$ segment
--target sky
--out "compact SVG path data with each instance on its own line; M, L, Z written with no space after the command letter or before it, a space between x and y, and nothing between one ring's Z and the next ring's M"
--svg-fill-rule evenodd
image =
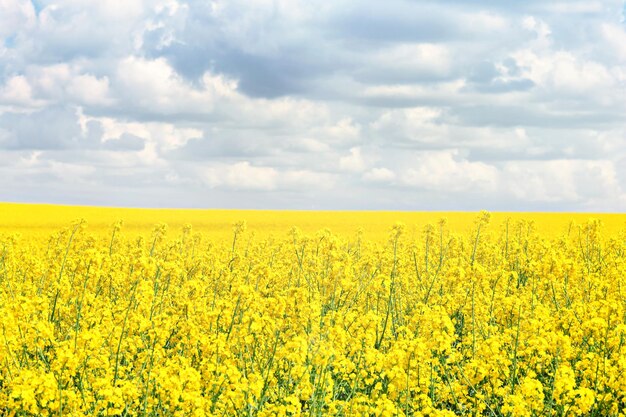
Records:
M622 1L528 1L306 0L58 0L0 0L0 201L140 207L360 210L451 210L626 212L626 3Z

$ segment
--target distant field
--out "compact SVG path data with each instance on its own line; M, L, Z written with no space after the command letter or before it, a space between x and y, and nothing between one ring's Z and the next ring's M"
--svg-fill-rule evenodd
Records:
M435 223L445 217L451 229L458 232L467 232L478 213L472 212L440 212L308 211L161 209L139 209L0 203L0 232L13 231L28 233L46 234L68 225L72 221L81 218L85 219L90 230L108 229L116 221L123 220L125 233L135 233L149 230L157 223L166 223L172 231L180 230L185 224L191 224L196 231L211 233L221 238L231 234L232 222L246 221L250 229L261 235L285 235L294 225L305 232L310 233L326 228L335 233L350 234L362 229L365 236L375 239L384 238L391 226L397 222L405 223L409 233L413 233L429 223ZM531 220L542 233L556 235L567 233L573 224L583 224L591 218L600 219L607 230L618 229L626 225L626 214L554 213L519 213L493 212L491 221L493 226L502 226L506 221Z
M416 213L183 210L146 210L4 204L0 205L0 415L21 416L429 416L525 416L624 416L626 412L626 231L624 215L492 213Z

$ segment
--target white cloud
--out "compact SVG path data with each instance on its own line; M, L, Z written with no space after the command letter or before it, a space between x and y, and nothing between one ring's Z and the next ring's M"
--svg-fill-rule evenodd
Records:
M344 117L334 123L331 121L326 123L326 125L321 127L313 127L313 133L320 137L323 140L337 144L347 144L355 142L359 140L361 132L361 128L360 124L353 121L351 117Z
M262 190L267 191L274 190L277 185L278 173L276 169L269 167L259 167L251 165L247 160L230 165L218 167L211 167L206 169L204 173L204 178L207 184L211 187L226 187L241 190Z
M201 88L197 89L187 82L163 59L149 60L131 55L119 63L116 76L116 82L120 91L135 106L152 112L169 114L186 112L209 113L213 110L217 98L221 96L231 96L235 94L236 83L219 76L212 76L207 73L202 79Z
M616 55L622 62L626 61L626 30L623 25L619 25L612 23L605 23L601 25L601 30L604 37L604 41L608 43L612 48Z
M522 21L522 27L525 29L536 33L537 37L541 39L545 39L549 37L552 32L549 26L544 20L538 19L533 16L525 16Z
M310 170L288 170L280 173L279 182L280 187L284 189L301 190L305 187L310 189L321 190L328 190L332 189L336 182L334 176L330 174L322 172L317 172Z
M414 166L401 174L400 181L407 186L442 192L491 192L496 190L498 178L498 170L494 167L482 162L473 162L458 158L458 152L453 151L442 151L422 152L416 155Z
M467 21L471 22L471 25L477 28L482 31L489 32L496 32L508 29L510 22L503 16L493 12L489 12L481 11L474 13L469 13L464 16Z
M363 179L370 182L377 183L385 183L393 181L396 177L395 173L387 168L382 167L378 167L372 169L368 171L363 175Z
M24 73L10 77L4 86L0 86L0 102L8 102L23 107L37 108L58 103L81 105L107 106L115 103L109 90L109 80L107 76L97 77L92 74L86 73L80 65L72 65L63 63L44 66L32 66L25 68Z
M357 147L352 147L350 151L349 155L341 157L339 160L339 166L341 170L352 172L362 172L366 168L366 164L361 153L361 149Z
M280 171L272 167L260 166L254 166L248 161L242 161L231 164L223 164L209 167L202 170L204 182L211 188L224 188L234 190L265 191L288 190L300 190L304 187L318 189L330 189L334 183L334 179L330 174L305 170L288 170Z
M89 74L81 74L71 79L67 86L67 91L69 94L77 103L89 105L110 105L114 103L114 100L110 97L109 86L109 81L108 77L98 78Z
M317 139L311 138L303 138L299 139L295 137L294 140L285 148L289 149L300 150L306 152L316 153L320 153L328 151L331 149L329 145Z
M542 6L543 9L553 13L560 13L564 14L569 13L600 13L606 8L602 1L573 1L571 0L566 2L565 1L549 2Z
M67 84L77 73L76 69L71 65L66 63L62 63L43 66L31 66L26 69L27 76L31 81L37 92L37 95L48 100L62 100L64 95L64 91Z
M163 150L169 150L183 146L191 139L202 137L202 131L198 129L179 127L173 124L160 122L124 122L113 118L85 116L80 110L79 115L79 122L81 125L84 133L89 122L96 122L102 127L102 135L101 140L106 141L118 139L125 134L129 134L138 137L143 138L158 146Z
M43 5L38 13L37 24L32 30L32 35L38 38L38 43L32 47L39 56L35 60L40 57L48 59L52 56L58 59L68 60L69 57L92 57L102 54L117 56L135 51L142 44L136 41L143 32L145 26L150 25L156 10L164 1L160 0L148 2L141 0L116 0L106 1L84 0L58 0Z
M270 100L249 98L239 92L224 110L227 117L235 119L239 125L260 129L267 128L290 129L305 131L313 128L317 125L324 125L322 130L327 131L331 128L334 118L329 113L328 106L310 100L287 97Z
M578 202L582 200L602 198L609 198L623 194L618 181L612 161L560 160L551 160L547 161L514 161L506 163L503 169L506 191L520 201L535 202Z
M442 110L437 108L425 107L415 107L411 108L385 111L378 119L371 123L370 127L381 135L392 138L394 137L422 143L435 142L444 138L448 129L446 125L438 124L437 120L442 114Z
M388 73L407 76L426 75L438 77L446 76L451 70L452 61L448 47L444 45L428 43L406 43L408 44L391 45L380 51L372 57L374 65L381 65L379 72Z
M41 101L35 100L33 97L33 93L32 88L27 79L22 75L17 75L8 79L5 85L0 88L0 105L14 105L21 108L25 107L28 108L35 108L45 104Z
M146 2L143 0L111 0L105 1L89 0L93 6L97 14L107 21L134 20L143 15ZM72 4L84 5L84 0L65 0L69 3ZM155 7L163 7L159 4L163 2L157 2Z
M538 85L546 88L555 90L564 95L581 94L609 89L615 85L615 79L604 65L594 61L584 60L569 52L561 51L539 56L531 50L525 50L512 54L518 64L525 69L524 76L530 79Z
M365 87L358 95L366 99L420 99L426 101L432 101L436 102L438 98L444 97L448 98L459 94L467 82L463 79L456 79L456 80L430 84L384 84Z
M15 32L32 27L36 21L36 17L34 8L32 2L28 0L0 0L0 39L5 37L12 36Z

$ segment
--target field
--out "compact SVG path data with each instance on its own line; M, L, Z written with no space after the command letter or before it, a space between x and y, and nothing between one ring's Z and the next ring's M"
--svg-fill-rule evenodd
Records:
M268 211L149 210L0 204L0 414L19 416L122 415L135 416L458 416L626 416L626 215L487 213L272 212Z

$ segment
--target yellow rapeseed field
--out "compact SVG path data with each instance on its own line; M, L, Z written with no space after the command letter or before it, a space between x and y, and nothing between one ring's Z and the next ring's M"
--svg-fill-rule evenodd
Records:
M274 212L264 211L147 210L0 204L0 415L29 416L303 416L626 416L626 215L487 213Z

